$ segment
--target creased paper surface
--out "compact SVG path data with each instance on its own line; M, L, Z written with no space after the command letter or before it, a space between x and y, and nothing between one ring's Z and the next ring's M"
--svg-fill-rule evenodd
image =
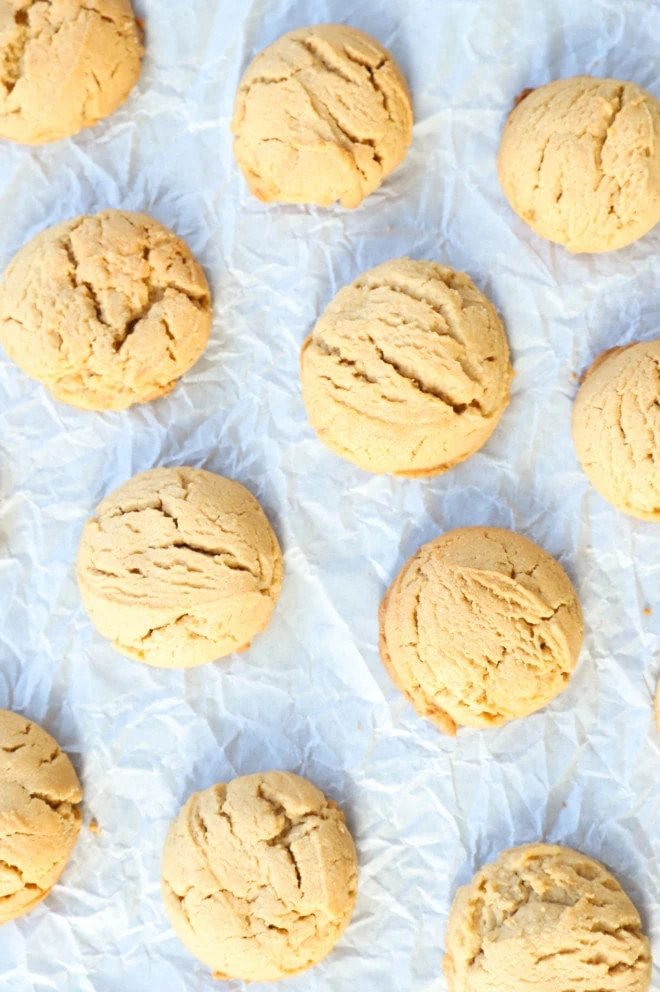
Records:
M0 930L0 983L4 992L200 992L212 986L208 972L183 949L168 926L159 891L160 853L169 822L190 792L240 774L276 767L303 773L343 805L360 852L360 892L354 921L335 952L318 968L286 983L291 992L416 992L447 989L440 968L446 918L456 887L505 847L541 838L579 848L611 867L640 909L655 954L654 987L660 987L660 740L653 727L652 696L660 671L660 526L620 516L589 487L576 462L570 438L571 406L580 373L603 348L660 335L660 228L630 248L605 256L574 256L535 237L509 209L498 186L495 161L501 127L517 93L556 77L587 73L633 80L660 96L657 68L660 4L643 0L446 0L188 0L143 0L135 6L147 24L147 55L141 80L125 107L91 131L43 149L0 144L0 267L42 227L109 206L148 212L186 238L207 271L214 293L215 324L208 352L167 399L120 414L92 414L60 406L2 356L0 360L0 638L0 703L42 723L69 752L84 784L86 822L96 817L102 833L83 832L62 881L39 909ZM511 405L486 449L443 477L418 482L371 477L326 451L307 426L298 380L299 346L339 286L380 262L405 253L466 270L496 304L507 327L516 374ZM285 582L274 620L247 654L186 673L148 669L119 655L93 631L81 605L73 568L83 522L106 493L137 471L164 464L198 465L242 481L262 501L285 550ZM409 555L440 531L474 523L516 528L558 557L575 583L586 617L582 658L568 689L544 711L491 733L464 731L450 741L421 720L391 685L377 657L377 606L386 587ZM229 125L235 88L250 57L282 33L305 23L344 20L377 36L394 53L410 83L416 117L413 145L403 166L355 212L261 204L250 198L232 159Z

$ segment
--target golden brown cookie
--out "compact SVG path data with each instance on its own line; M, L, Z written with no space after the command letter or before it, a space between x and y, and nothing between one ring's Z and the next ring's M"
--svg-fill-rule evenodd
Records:
M443 966L450 992L575 992L648 992L651 979L650 949L637 910L617 881L599 862L568 848L538 843L502 852L496 861L483 867L468 885L458 890L448 921Z
M70 760L50 735L35 723L11 711L0 710L0 925L27 913L47 895L60 877L77 841L81 825L81 814L77 804L82 801L82 789Z
M118 410L168 394L179 378L200 358L210 335L212 320L210 293L204 273L181 238L148 216L109 209L93 216L84 216L42 231L18 252L0 282L0 339L9 356L27 374L43 383L62 402L90 410Z
M24 144L40 145L73 135L113 113L126 99L138 79L143 51L138 26L129 0L0 0L0 137Z
M162 893L172 926L189 951L210 968L216 978L275 982L318 964L330 952L349 923L355 904L357 888L357 855L342 812L307 780L289 773L274 771L239 778L193 795L182 808L171 826L164 848L162 866Z
M512 373L505 331L494 307L465 274L432 262L403 259L390 260L364 273L355 282L341 289L325 310L302 349L301 372L303 396L309 420L321 440L336 453L368 471L414 477L443 473L481 448L493 432L508 403Z
M270 45L251 62L244 74L237 93L232 124L235 157L252 193L263 201L330 205L339 199L344 207L357 207L402 161L411 140L413 116L406 81L391 54L372 37L348 25L324 24L293 30Z
M598 357L584 376L574 404L572 422L572 434L577 456L587 477L602 496L620 511L644 520L660 520L660 338L609 350Z
M77 577L83 602L96 628L122 653L152 666L167 668L191 668L247 648L254 637L267 628L282 585L282 557L277 539L258 501L240 484L199 468L156 468L135 476L108 495L85 525L78 554Z
M546 705L565 688L579 656L583 630L581 611L570 580L557 561L531 541L511 531L494 528L472 527L451 531L425 545L405 564L383 599L380 610L380 654L387 671L418 712L444 732L453 735L459 726L487 729L530 714Z
M570 252L603 252L621 248L641 238L660 221L660 101L633 83L583 76L555 81L528 92L513 109L503 131L498 160L500 182L511 207L538 235L567 247Z

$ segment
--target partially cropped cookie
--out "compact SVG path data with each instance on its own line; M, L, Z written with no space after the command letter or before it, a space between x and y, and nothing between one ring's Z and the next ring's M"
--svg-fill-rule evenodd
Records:
M579 656L583 631L581 611L571 581L557 561L531 541L511 531L494 528L473 527L451 531L421 547L405 565L385 595L380 608L380 653L388 673L418 712L446 733L454 735L458 727L491 728L538 711L565 689Z
M47 896L60 877L77 841L81 824L81 815L78 805L82 799L81 786L69 758L60 749L53 737L35 723L10 711L0 709L0 925L27 913Z
M501 142L498 161L500 182L511 207L538 235L568 247L569 252L604 252L624 247L642 237L660 221L660 100L633 83L583 76L555 81L525 93L507 119Z
M406 82L391 53L370 36L347 25L323 24L294 30L275 41L256 57L245 71L237 93L232 124L235 157L252 193L261 200L328 205L338 201L345 207L357 207L402 162L411 141L413 115Z
M0 137L24 144L40 145L74 135L114 112L127 98L139 76L143 51L138 26L129 0L0 0Z
M432 262L402 258L380 264L340 290L325 310L302 349L301 370L303 396L309 420L321 440L336 453L371 472L410 476L434 475L446 471L481 448L490 437L508 403L512 373L505 331L493 305L465 274Z
M448 921L443 965L449 992L565 992L648 992L651 980L651 961L649 943L643 932L639 913L616 879L599 862L568 848L538 843L502 852L496 861L483 867L468 885L458 890Z
M585 473L598 492L618 510L645 520L660 520L660 339L608 350L599 356L585 375L574 404L572 423L573 439L577 455Z
M349 923L355 904L357 888L357 855L342 812L307 780L290 773L274 771L239 778L193 795L182 808L171 826L163 851L162 889L165 906L173 928L188 950L211 969L215 978L271 982L286 978L319 963L330 952Z
M165 668L191 668L248 648L253 638L267 627L279 595L282 581L282 558L277 539L258 501L241 484L200 469L185 467L153 469L135 476L104 499L85 526L78 553L77 576L82 599L95 626L122 653L150 665Z
M205 274L182 239L148 216L117 210L107 210L93 216L83 216L45 230L23 247L10 264L0 284L0 339L7 353L25 373L43 383L58 401L91 410L119 410L168 394L180 377L200 358L209 338L212 321L210 294Z

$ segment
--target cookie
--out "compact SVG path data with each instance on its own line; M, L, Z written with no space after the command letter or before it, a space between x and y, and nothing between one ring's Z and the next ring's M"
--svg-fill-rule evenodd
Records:
M0 339L8 355L27 374L44 384L57 400L88 410L119 410L164 396L200 357L211 333L212 315L208 282L186 244L169 230L148 216L108 209L93 216L83 216L43 231L22 248L11 262L0 285Z
M608 350L599 356L584 376L574 404L572 422L573 441L578 458L587 477L601 495L617 509L632 516L647 520L660 520L660 339Z
M105 498L85 526L78 553L77 576L83 602L96 628L119 651L148 665L165 668L191 668L248 648L253 638L267 627L279 595L282 581L282 558L277 539L258 501L241 484L198 468L156 468L133 477Z
M388 261L364 273L355 282L341 289L325 310L301 350L301 378L304 402L310 422L320 439L336 453L368 471L413 477L443 473L481 448L490 437L508 403L512 373L505 331L494 307L465 274L432 262L404 258Z
M125 101L139 77L143 52L138 26L129 0L0 0L0 137L27 145L41 145L74 135L111 114Z
M308 781L290 773L273 771L239 778L195 794L184 805L170 828L162 856L162 890L165 906L173 928L188 950L213 971L215 978L272 982L294 975L320 962L332 949L350 921L355 905L357 886L357 855L342 812Z
M493 728L541 709L565 689L580 653L583 630L581 611L570 580L557 561L531 541L511 531L494 528L472 527L451 531L421 547L404 566L383 599L380 610L380 654L389 675L419 713L447 734L454 735L458 727Z
M82 799L81 786L70 760L50 734L31 721L11 711L0 710L0 925L23 915L47 896L60 877L77 842L82 820L78 805Z
M449 992L562 992L648 992L651 979L650 949L637 910L615 878L599 862L568 848L538 843L502 852L496 861L482 868L468 885L457 891L447 926L444 966Z
M293 30L270 45L253 60L243 75L236 97L232 125L235 158L253 195L266 202L275 201L328 206L338 200L345 207L357 207L402 162L411 141L413 115L406 82L391 53L367 34L346 25L324 24Z
M660 221L660 101L633 83L583 76L555 81L526 93L510 114L503 132L498 157L499 181L512 208L538 235L565 246L570 252L605 252L621 248L641 238Z

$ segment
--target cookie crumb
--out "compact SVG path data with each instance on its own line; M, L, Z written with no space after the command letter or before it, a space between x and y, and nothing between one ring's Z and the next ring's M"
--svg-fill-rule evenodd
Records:
M102 830L100 827L96 818L90 820L88 828L90 832L96 835L102 835Z
M650 616L652 613L652 609L648 605L644 608L643 612L645 616Z

